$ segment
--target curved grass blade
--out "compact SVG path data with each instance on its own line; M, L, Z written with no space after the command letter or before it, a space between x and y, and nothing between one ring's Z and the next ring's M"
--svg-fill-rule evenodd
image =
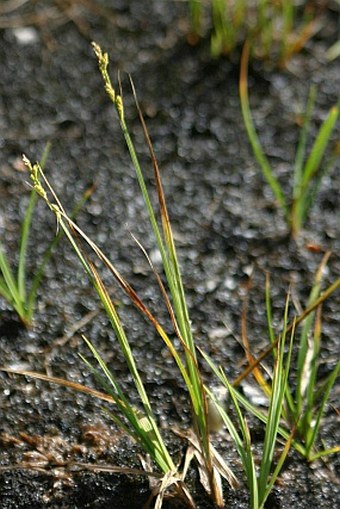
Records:
M305 219L312 202L313 192L313 181L317 175L321 163L333 132L339 115L339 103L331 109L320 128L317 136L313 145L309 156L303 167L301 165L301 159L297 159L296 176L296 181L293 194L293 205L291 215L291 223L293 235L297 233L301 227ZM312 91L308 102L306 118L302 132L302 136L306 137L312 111L315 99L313 95L316 93ZM315 194L318 183L316 179L314 193ZM325 166L329 172L331 164ZM302 139L302 144L306 142Z
M30 198L28 207L25 214L25 218L22 226L21 235L20 247L19 254L19 261L17 279L18 290L24 303L26 300L26 264L27 246L30 227L32 220L32 216L37 200L37 196L33 189ZM49 141L45 147L41 159L40 164L43 169L46 164L51 147L51 143Z
M316 86L311 86L309 93L303 124L301 131L298 145L296 155L294 167L293 194L293 208L295 202L298 201L301 191L302 182L303 178L303 165L306 153L307 140L308 132L315 104L317 91Z
M239 90L243 119L252 148L253 152L265 178L270 186L279 205L283 210L288 219L289 212L285 197L282 188L274 174L266 156L265 156L252 119L250 110L248 94L248 68L250 41L245 43L242 54L240 75Z

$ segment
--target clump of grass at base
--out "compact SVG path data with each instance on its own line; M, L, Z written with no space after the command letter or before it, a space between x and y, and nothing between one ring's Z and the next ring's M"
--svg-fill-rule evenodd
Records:
M321 358L322 324L322 309L321 305L306 317L301 327L297 349L298 353L295 372L297 379L295 387L288 381L284 399L283 418L288 427L296 426L296 431L293 445L310 463L320 457L335 453L340 451L340 445L329 448L320 449L316 447L325 407L329 399L330 393L340 372L340 361L338 361L333 369L321 383L318 378L318 369ZM308 306L320 296L321 290L322 278L330 253L326 253L317 272L307 305ZM268 325L272 344L274 341L274 336L272 332L270 295L269 280L267 280L267 307ZM277 349L273 348L274 360L277 356ZM340 284L340 278L337 283Z
M218 379L228 390L233 405L236 412L238 427L234 423L226 410L221 405L211 392L209 393L215 404L234 442L242 463L247 482L249 492L251 509L262 509L278 477L291 446L295 430L285 438L283 449L278 458L274 468L274 454L277 448L280 422L282 415L282 406L284 401L291 361L294 332L294 325L291 331L288 351L285 355L285 346L288 333L287 327L288 321L288 297L287 299L284 315L283 331L277 344L277 353L273 369L272 384L268 411L266 415L264 440L262 446L262 454L257 468L257 459L252 447L251 434L245 416L241 409L239 400L244 403L244 399L228 380L222 368L218 368L208 356L202 352L203 356Z
M249 365L233 383L229 381L222 367L218 367L209 356L200 350L202 355L218 379L227 389L237 417L238 427L234 424L229 414L212 392L208 391L234 442L242 463L248 485L251 509L262 509L292 447L310 462L330 454L340 452L340 445L327 448L317 449L317 440L325 407L340 370L340 360L320 385L317 379L317 368L320 357L321 305L340 288L340 277L321 293L322 276L330 253L326 253L317 272L306 309L288 323L288 297L286 303L281 334L277 337L274 332L270 299L269 277L266 284L266 304L269 340L270 346L256 359L251 352L244 321L246 314L242 318L242 332L243 344ZM263 410L249 401L237 388L243 379L247 377L252 373L259 387L268 399L268 410ZM261 457L259 461L252 448L251 435L244 412L248 412L265 424L265 433ZM267 381L261 370L261 363L272 351L273 357L273 366L271 380ZM276 466L273 465L274 450L281 443L281 452L276 461ZM292 371L297 377L296 389L292 389L291 376ZM297 364L293 364L293 350L298 349ZM296 346L297 328L301 324L300 340ZM285 349L286 338L290 335L289 347Z
M248 0L237 0L230 2L223 0L211 0L207 2L200 0L189 0L189 6L192 30L191 40L203 37L207 29L207 25L211 25L211 53L214 58L224 54L231 55L238 46L243 44L249 38L252 42L252 56L283 66L293 54L301 50L306 43L320 28L321 22L316 13L308 6L298 8L293 0L284 0L275 2L267 0L252 2Z
M27 257L28 242L33 215L37 200L37 195L36 190L32 189L29 202L22 225L21 232L18 269L16 274L12 269L5 251L5 247L0 240L0 295L8 302L18 315L22 323L28 328L32 326L32 322L36 306L37 293L42 282L44 275L45 269L61 237L61 232L59 232L47 248L43 255L41 260L36 269L29 286L26 275L27 269L26 265ZM80 201L76 205L72 213L72 217L75 217L83 205L93 192L93 186L86 190ZM45 166L51 146L49 142L45 147L40 163L41 169Z
M318 368L321 358L322 318L321 311L323 302L333 294L340 286L340 278L321 293L322 278L330 253L326 253L317 272L305 311L294 319L287 327L288 332L295 329L295 336L293 347L296 352L293 365L294 381L288 376L282 404L282 420L279 430L280 435L287 440L294 429L294 436L292 446L297 452L311 462L321 457L340 452L340 445L320 448L318 441L323 415L332 390L340 371L340 360L322 382L318 378ZM243 342L250 369L244 370L247 376L252 372L259 388L268 399L272 397L273 384L267 381L261 369L261 364L251 352L249 341L245 335ZM270 293L269 277L267 277L266 286L266 303L268 332L270 340L270 345L261 356L261 361L272 352L274 364L278 361L278 346L279 338L275 337L272 321L272 313ZM238 399L245 408L267 424L268 414L260 410L239 394ZM242 373L234 383L234 387L239 385L244 377ZM301 331L296 327L300 325Z
M27 327L31 326L36 304L36 296L44 273L44 269L51 255L52 248L48 249L36 270L31 282L30 289L27 283L26 272L27 249L30 230L33 214L37 200L37 193L32 189L24 220L22 224L19 251L19 258L18 267L16 272L12 269L8 258L5 251L5 244L0 240L0 294L10 305L18 315L22 323ZM50 144L47 144L41 159L41 168L45 166L50 148Z
M56 216L58 224L72 245L91 281L105 309L123 353L140 399L140 408L135 408L120 387L119 383L98 352L89 340L85 340L93 356L99 365L99 369L94 367L91 362L83 359L117 406L121 417L110 411L112 419L135 439L163 474L163 478L155 485L156 505L158 509L168 488L174 488L190 507L194 506L192 499L184 483L184 479L191 458L196 457L203 486L211 497L216 507L224 508L221 477L226 478L233 488L237 485L236 479L223 459L213 447L210 440L209 429L207 396L198 366L196 350L188 312L180 270L157 162L144 120L136 100L137 106L151 158L155 175L161 222L160 228L151 202L136 152L125 121L124 108L121 94L117 94L112 86L108 72L108 55L102 52L98 44L93 44L106 91L114 105L144 199L150 222L162 260L168 291L148 258L150 265L157 280L173 325L174 332L179 341L180 348L176 348L173 341L156 318L125 279L116 269L104 254L68 216L50 184L46 178L39 164L32 165L28 159L23 159L31 174L31 178L35 189ZM189 446L182 474L179 472L164 443L131 350L129 342L115 306L94 264L84 248L84 243L92 250L110 272L137 308L153 326L173 357L187 388L192 414L192 428L185 430L176 430L177 434L188 441ZM56 382L70 386L67 382L60 381ZM57 380L49 378L52 383ZM43 376L35 374L38 378Z
M297 149L293 172L293 185L291 197L286 197L283 188L275 175L274 171L267 158L262 147L252 119L249 103L248 92L248 75L249 43L245 43L241 62L240 85L240 99L244 123L254 155L262 171L264 177L271 188L279 207L283 210L287 224L293 237L297 237L306 220L309 211L315 199L321 180L331 168L336 156L336 151L327 163L321 167L322 160L327 149L339 115L339 103L331 108L320 128L309 154L307 152L308 132L314 107L316 95L316 88L311 88Z

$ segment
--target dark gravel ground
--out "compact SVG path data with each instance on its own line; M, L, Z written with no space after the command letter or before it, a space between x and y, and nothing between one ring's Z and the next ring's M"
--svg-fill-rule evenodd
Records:
M152 190L155 184L125 72L132 73L160 165L186 287L196 341L224 367L231 379L239 373L243 352L235 338L239 338L241 308L249 272L254 271L249 307L249 338L256 351L267 344L264 304L264 271L271 273L275 321L279 322L289 284L295 298L304 305L324 250L333 250L325 276L325 287L339 275L339 222L337 218L340 174L335 168L324 180L308 221L297 244L289 238L283 218L250 153L241 118L238 99L238 65L226 59L211 61L207 41L191 48L185 41L186 7L181 2L105 2L82 2L70 9L68 2L47 1L42 4L31 1L9 14L0 9L0 113L0 235L14 264L17 260L17 241L29 194L20 160L22 152L34 160L39 157L48 139L53 143L46 171L69 211L88 186L94 182L97 188L77 218L81 226L99 244L163 320L166 314L142 255L130 235L131 230L152 254L155 248L132 169L112 107L105 95L89 41L95 40L110 52L112 74L119 68L122 72L127 118ZM140 508L149 496L146 479L103 473L80 472L73 474L50 465L38 471L10 468L25 458L38 463L37 448L49 452L55 465L61 458L139 467L138 450L101 412L100 403L84 395L36 381L2 374L0 378L0 509L67 508ZM77 353L88 354L79 334L85 332L111 365L128 391L132 384L105 316L100 311L61 347L53 342L69 333L74 323L98 309L98 303L69 245L61 241L49 265L39 296L33 329L27 331L20 326L4 301L0 300L0 365L44 371L79 382L92 383ZM259 134L282 182L289 188L289 176L298 134L295 118L305 103L311 82L318 85L314 132L337 97L338 61L326 62L325 53L336 37L338 13L333 3L320 33L290 63L287 71L269 70L256 61L250 68L250 97ZM150 327L138 316L126 298L113 288L149 393L162 426L187 425L189 418L185 391L169 357ZM266 507L271 508L333 508L337 506L339 457L309 466L293 453ZM321 376L328 374L338 355L339 298L335 296L323 306ZM31 273L55 232L55 222L42 202L38 204L33 220L28 266ZM339 442L335 390L326 412L321 438L330 446ZM246 488L233 492L225 488L226 507L248 508ZM215 439L238 473L241 469L229 438L223 434ZM189 479L199 509L211 508L192 470ZM180 457L184 445L164 430L175 457ZM255 422L252 429L255 443L261 439L261 428ZM319 248L312 251L306 248L309 243ZM211 374L202 366L207 381Z

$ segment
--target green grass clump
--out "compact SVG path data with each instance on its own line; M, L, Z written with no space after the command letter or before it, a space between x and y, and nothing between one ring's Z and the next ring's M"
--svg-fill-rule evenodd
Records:
M319 29L321 24L312 8L306 3L298 8L294 0L281 0L277 1L265 0L254 1L246 0L211 0L207 2L200 0L189 0L189 6L192 30L192 41L205 35L207 25L211 25L211 53L214 58L224 54L232 54L236 48L248 39L252 41L252 56L258 58L276 63L281 66L285 64L293 54L301 50L307 40L313 36Z
M32 189L24 220L22 224L19 251L19 258L17 270L13 270L6 254L4 242L0 241L0 294L10 305L15 310L23 324L27 327L31 326L36 304L37 293L43 277L45 267L50 257L52 249L48 249L34 274L30 287L27 282L26 273L26 263L28 242L33 213L37 202L37 193ZM47 144L41 159L41 167L45 166L51 144Z
M297 148L293 172L293 186L291 199L287 198L263 150L252 119L249 103L248 92L248 73L249 43L246 43L241 60L240 85L240 99L244 123L254 155L262 171L264 177L271 188L279 207L284 211L285 219L293 237L297 237L303 226L316 195L321 179L331 167L332 159L321 169L321 164L332 135L334 131L339 114L339 104L332 107L320 128L309 154L307 152L308 131L314 107L316 92L315 88L311 88L303 124Z
M256 359L251 353L247 338L243 337L244 347L250 367L232 383L228 379L223 369L215 364L211 358L201 351L202 355L218 379L228 390L231 403L236 413L238 426L235 425L230 415L208 389L208 393L213 400L234 442L245 472L249 491L251 509L262 509L277 479L291 447L311 462L321 457L340 452L340 445L328 448L317 449L316 444L325 407L340 370L340 360L329 375L319 384L317 370L320 359L321 304L340 287L340 278L321 294L320 289L323 271L329 256L329 252L324 258L316 275L306 310L288 323L288 297L286 303L281 334L276 337L274 332L270 300L269 277L266 286L266 304L270 345L261 357L261 361L272 352L273 356L273 366L270 380L262 373L260 359ZM259 388L268 399L268 410L261 409L249 401L237 388L241 381L252 372ZM251 433L244 412L248 412L264 423L265 431L261 457L258 461L252 446ZM297 382L294 390L291 378L292 366ZM280 443L281 451L274 462L274 453L277 448ZM298 352L296 365L293 361L293 352L296 348ZM296 333L298 324L302 325L300 334ZM289 345L285 348L287 335L290 336ZM242 336L246 334L244 324ZM298 335L301 339L295 345Z
M332 389L340 372L340 360L324 380L319 380L318 369L321 359L322 317L321 313L322 305L340 286L340 277L325 290L321 291L322 278L330 253L326 253L316 274L305 311L295 318L287 327L288 333L295 329L294 346L295 353L293 366L294 377L288 377L282 402L281 415L280 435L287 440L294 430L294 436L291 445L297 452L311 462L321 457L340 452L340 444L333 447L320 447L317 442L325 409ZM273 382L268 381L261 368L261 363L271 352L274 364L278 362L280 337L275 336L272 320L269 277L267 275L266 286L266 309L268 330L270 345L257 359L252 355L250 345L243 324L243 342L249 367L234 381L233 388L237 387L245 377L252 373L260 389L270 401L274 388ZM238 399L245 408L265 423L268 421L268 414L261 411L238 393ZM247 321L245 315L242 321Z
M59 231L44 253L41 260L34 273L30 284L28 283L26 275L27 269L26 265L28 244L30 229L38 195L36 189L32 189L29 202L22 225L21 231L18 268L16 272L12 269L6 253L4 244L0 241L0 294L11 306L15 310L23 324L28 328L32 326L32 322L36 306L37 293L42 282L44 275L45 269L61 237L62 232ZM72 213L72 217L76 216L83 205L92 193L93 186L86 190L81 200L76 205ZM51 145L49 142L45 148L40 164L43 169L47 160Z
M283 418L287 425L296 429L293 445L307 460L311 462L322 456L340 452L340 445L330 448L317 449L316 444L319 433L324 412L331 391L340 372L340 362L339 360L324 381L320 381L318 375L318 369L321 358L322 322L321 304L306 317L301 327L297 348L298 354L295 368L295 374L297 379L296 384L288 383L285 392L283 414ZM315 277L308 301L307 307L320 297L321 291L322 278L330 253L326 253ZM275 342L271 320L271 310L269 280L267 280L266 302L269 332L272 344ZM274 361L277 357L277 349L273 348ZM338 287L340 284L340 279L337 279Z

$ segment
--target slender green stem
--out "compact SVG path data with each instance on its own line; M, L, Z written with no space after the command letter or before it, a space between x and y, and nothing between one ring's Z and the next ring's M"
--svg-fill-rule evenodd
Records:
M310 118L313 108L315 98L314 97L315 92L312 89L308 103L306 117L302 133L300 154L298 149L298 156L296 161L295 174L295 181L293 195L293 202L291 216L291 225L293 236L296 236L302 226L312 202L311 195L313 195L313 184L336 124L339 113L339 106L340 102L330 110L319 131L311 150L310 154L302 168L302 157L304 150L304 146L306 142L307 130L310 122ZM327 168L329 170L330 164Z
M30 303L27 302L26 293L26 268L27 246L33 212L38 198L35 191L32 190L28 207L26 211L25 218L22 227L19 255L19 261L17 278L18 290L20 296L25 308L26 317L30 323L33 311L32 298ZM44 169L52 143L48 142L45 147L41 159L40 166Z
M296 155L294 167L293 192L293 198L294 202L297 201L301 193L301 189L303 177L303 165L306 153L306 149L308 132L315 103L317 90L315 86L311 86L307 103L306 110L304 117L303 125L301 131L298 145Z
M240 96L242 113L244 122L251 145L255 156L265 178L270 186L279 205L284 211L287 218L288 218L289 212L284 194L282 189L272 170L267 158L264 153L255 128L251 115L249 103L247 80L248 69L249 51L250 44L247 41L244 47L241 61L240 84Z
M15 278L12 272L6 255L0 243L0 270L2 277L0 280L0 293L7 301L13 308L18 314L21 320L25 323L25 308L18 290Z

